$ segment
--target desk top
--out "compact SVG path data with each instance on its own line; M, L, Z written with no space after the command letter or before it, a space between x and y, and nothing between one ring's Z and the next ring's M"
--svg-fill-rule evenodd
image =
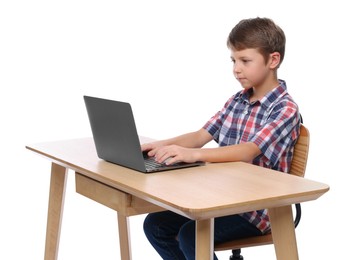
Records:
M325 184L241 162L221 163L208 163L204 166L169 171L147 174L139 172L107 162L98 158L92 138L77 139L42 143L26 146L30 150L44 156L53 162L80 173L95 180L148 201L157 205L193 219L203 219L267 208L283 206L317 199L329 190L329 186Z

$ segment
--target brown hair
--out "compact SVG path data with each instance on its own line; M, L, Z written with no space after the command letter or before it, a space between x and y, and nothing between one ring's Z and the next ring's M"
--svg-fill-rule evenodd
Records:
M284 33L282 29L274 23L271 19L265 18L261 18L257 17L257 18L246 19L242 20L233 28L228 37L227 44L228 48L233 48L237 50L241 50L249 48L253 48L258 49L260 53L264 56L266 62L268 61L269 55L274 52L280 52L280 65L283 60L285 53L285 48L286 38Z

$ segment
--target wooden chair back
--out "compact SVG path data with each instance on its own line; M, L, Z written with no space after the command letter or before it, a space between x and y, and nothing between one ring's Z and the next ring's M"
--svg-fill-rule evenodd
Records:
M300 131L300 135L294 148L294 155L291 163L290 174L299 176L300 177L304 177L306 168L309 150L309 144L310 138L308 129L303 125L301 123Z

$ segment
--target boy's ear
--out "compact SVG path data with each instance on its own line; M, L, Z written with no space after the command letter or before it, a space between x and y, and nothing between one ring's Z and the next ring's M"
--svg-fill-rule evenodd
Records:
M281 57L279 52L274 52L270 54L270 57L269 61L270 67L271 69L275 69L279 67L280 63L280 57Z

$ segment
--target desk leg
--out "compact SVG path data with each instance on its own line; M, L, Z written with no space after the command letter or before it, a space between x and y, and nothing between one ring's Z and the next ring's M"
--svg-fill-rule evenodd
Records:
M129 224L128 217L124 215L119 212L117 212L118 218L119 239L120 247L121 259L124 260L130 260L132 259L131 254L130 233L129 235Z
M196 221L196 260L213 260L214 246L214 219L212 218L213 219L197 220Z
M52 162L51 175L50 185L49 200L46 233L45 260L56 260L58 255L59 240L60 234L61 225L61 221L63 213L66 182L67 175L68 169Z
M298 260L299 258L297 248L296 238L291 205L287 206L282 207L269 209L269 213L271 224L272 232L272 236L276 253L277 260Z

